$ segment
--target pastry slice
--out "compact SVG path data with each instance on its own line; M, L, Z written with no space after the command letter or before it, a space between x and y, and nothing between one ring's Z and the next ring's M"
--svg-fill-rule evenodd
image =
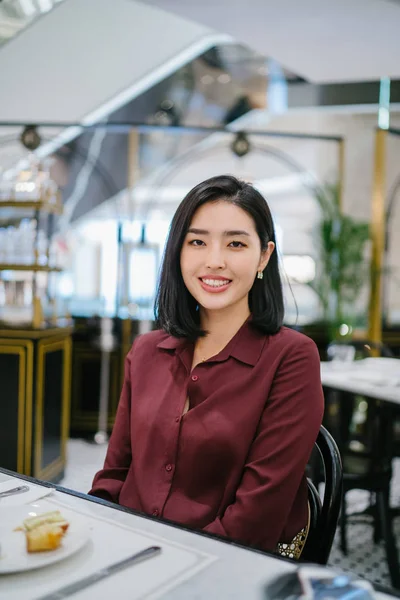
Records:
M23 526L26 531L31 531L45 524L52 524L61 527L64 533L68 530L69 524L61 514L60 511L52 511L33 517L28 518L23 521Z
M63 529L60 526L52 524L43 524L25 532L26 537L27 553L50 551L57 549L61 544L64 533Z

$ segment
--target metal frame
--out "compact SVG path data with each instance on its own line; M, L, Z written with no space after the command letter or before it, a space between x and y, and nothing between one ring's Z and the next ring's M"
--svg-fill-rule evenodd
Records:
M66 462L66 447L69 430L70 394L71 370L71 353L72 343L70 337L62 337L58 339L42 340L38 342L37 355L36 400L35 429L35 444L34 473L38 478L49 479L60 473L64 467ZM61 407L60 440L61 450L60 457L48 465L42 468L43 436L43 402L45 370L45 353L61 350L63 355L62 372L63 379L61 383Z

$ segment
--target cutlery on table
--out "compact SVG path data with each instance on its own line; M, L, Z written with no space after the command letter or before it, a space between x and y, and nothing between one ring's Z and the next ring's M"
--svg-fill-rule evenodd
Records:
M0 493L0 499L6 497L16 494L19 494L24 492L29 491L29 487L26 485L22 485L24 486L20 486L1 492Z
M66 597L71 596L95 583L99 582L107 577L116 573L128 567L132 566L152 557L156 556L161 552L161 548L158 546L151 546L109 566L101 569L88 576L86 576L75 582L39 598L36 600L61 600Z

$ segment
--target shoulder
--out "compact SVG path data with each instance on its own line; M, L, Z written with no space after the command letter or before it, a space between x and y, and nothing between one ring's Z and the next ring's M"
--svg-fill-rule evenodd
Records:
M130 353L143 352L148 352L155 351L159 344L162 344L172 337L162 330L156 330L143 334L139 334L134 340L131 348Z
M311 338L306 335L288 327L282 326L277 334L270 337L270 338L274 344L292 347L303 347L303 346L312 348L312 347L316 348L317 347L315 343Z
M136 341L142 345L156 345L161 342L162 342L171 337L171 336L161 329L157 329L146 333L138 335L135 339L134 344Z
M318 349L314 341L309 337L293 329L284 326L283 325L275 335L268 336L265 348L267 353L271 353L282 358L296 356L300 358L305 357L314 358L319 360L319 354Z
M129 359L134 356L136 362L138 357L141 358L146 357L144 358L154 359L157 355L162 356L166 353L157 351L162 350L173 351L179 348L186 343L186 340L182 338L177 338L167 333L163 330L159 329L143 334L138 335L135 339L128 355Z
M291 406L312 406L320 412L324 403L321 382L320 357L316 344L311 338L287 327L282 327L278 333L269 337L265 346L261 363L265 366L265 372L268 372L273 381L273 394L271 391L271 397L278 401L291 402Z

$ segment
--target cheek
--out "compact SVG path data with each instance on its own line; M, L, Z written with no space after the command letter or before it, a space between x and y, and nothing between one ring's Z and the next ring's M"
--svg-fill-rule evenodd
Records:
M236 264L236 271L243 279L247 279L252 280L256 274L259 263L259 256L255 253L250 255L250 254L237 257Z
M192 253L183 250L181 254L180 264L182 276L184 280L188 280L193 274L196 270L197 266L196 256L195 258Z
M190 262L188 259L187 252L186 252L183 250L181 254L180 263L182 274L184 274L190 267Z

